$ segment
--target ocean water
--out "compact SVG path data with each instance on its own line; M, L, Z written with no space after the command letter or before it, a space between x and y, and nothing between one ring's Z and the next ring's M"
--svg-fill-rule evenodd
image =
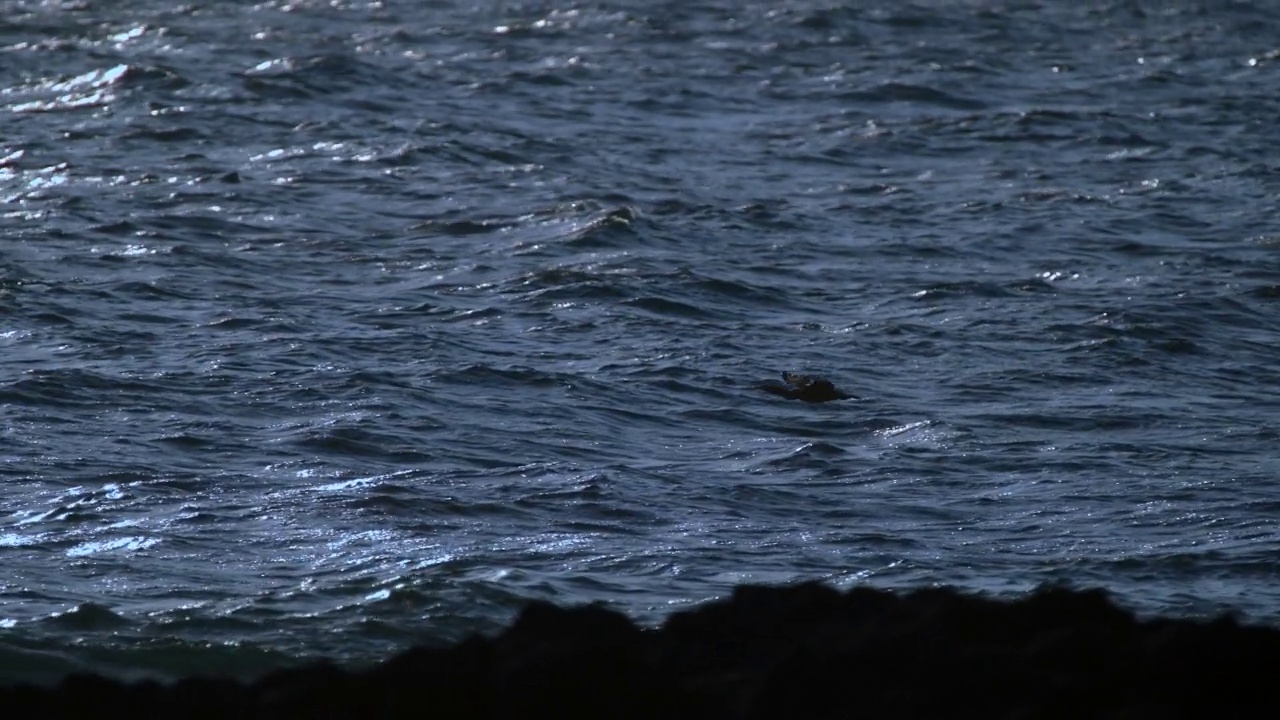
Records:
M525 601L604 602L648 624L745 583L807 580L906 588L945 584L1004 596L1050 582L1103 587L1140 612L1192 617L1235 609L1254 622L1275 623L1280 612L1280 219L1280 13L1274 3L999 1L412 2L294 1L199 3L0 0L0 597L0 680L48 680L75 669L166 678L193 672L249 675L319 657L365 664L414 643L442 643L502 627ZM784 370L819 372L859 399L809 405L758 390Z

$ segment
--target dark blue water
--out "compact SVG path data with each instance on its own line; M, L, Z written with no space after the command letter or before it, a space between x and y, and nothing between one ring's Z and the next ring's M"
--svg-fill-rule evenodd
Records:
M524 601L605 602L649 623L743 583L813 579L896 588L946 584L1003 595L1051 582L1104 586L1139 611L1192 616L1232 608L1271 624L1279 611L1280 224L1274 211L1280 188L1280 14L1266 3L876 2L361 3L6 2L0 8L0 563L0 679L49 679L77 667L126 674L252 673L318 656L363 663L415 642L444 642L501 626ZM810 405L757 390L783 370L818 371L861 399Z

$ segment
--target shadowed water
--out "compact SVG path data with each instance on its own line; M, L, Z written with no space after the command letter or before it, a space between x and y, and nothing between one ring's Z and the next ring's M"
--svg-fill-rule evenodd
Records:
M1280 232L1274 220L1278 16L1239 4L873 3L847 8L803 0L786 3L221 3L206 7L147 2L0 3L0 394L0 674L44 678L81 666L118 673L251 672L317 655L364 662L412 642L441 642L499 626L526 600L604 601L648 623L742 583L813 579L894 587L946 584L1004 594L1052 581L1105 586L1138 610L1197 615L1231 606L1270 623L1280 606L1276 558ZM857 398L810 405L759 391L782 371L817 372Z

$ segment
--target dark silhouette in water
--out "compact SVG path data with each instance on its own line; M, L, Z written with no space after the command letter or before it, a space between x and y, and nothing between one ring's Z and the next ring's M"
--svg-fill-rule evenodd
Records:
M784 397L813 403L844 399L856 399L856 397L838 390L831 382L818 376L804 375L788 372L783 372L782 377L785 384L772 381L762 384L759 389Z

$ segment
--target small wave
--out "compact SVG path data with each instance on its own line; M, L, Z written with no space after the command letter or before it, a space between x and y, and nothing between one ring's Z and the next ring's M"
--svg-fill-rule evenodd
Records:
M83 631L114 629L130 626L132 622L126 618L114 612L106 606L90 602L85 602L63 613L56 613L43 622L61 629Z
M855 103L904 102L943 107L948 109L972 111L986 108L987 104L981 101L922 85L889 81L881 83L871 88L843 93L842 100Z

